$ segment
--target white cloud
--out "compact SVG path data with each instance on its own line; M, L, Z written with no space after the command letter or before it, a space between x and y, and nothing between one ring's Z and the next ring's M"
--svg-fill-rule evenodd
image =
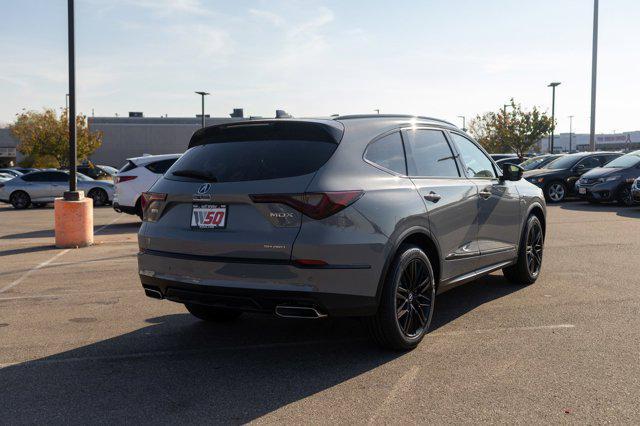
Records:
M249 14L259 19L266 21L271 24L277 27L280 27L284 25L285 21L283 17L273 12L257 9L249 9Z

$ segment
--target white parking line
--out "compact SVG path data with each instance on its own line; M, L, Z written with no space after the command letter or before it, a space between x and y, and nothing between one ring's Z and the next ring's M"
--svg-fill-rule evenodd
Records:
M551 329L564 329L575 328L575 325L571 324L557 324L553 325L532 326L512 327L500 327L488 329L464 330L454 331L436 332L426 335L429 337L450 336L467 334L474 333L485 333L500 332L521 331L540 330Z
M18 278L6 286L0 289L0 293L5 292L14 287L18 285L22 282L32 274L38 270L48 265L52 262L70 251L72 249L65 249L55 255L49 259L37 265L33 268L27 271L22 275ZM117 221L121 217L119 217L104 225L98 229L93 233L96 234L103 230Z
M403 375L400 378L395 384L387 396L384 400L378 407L378 408L370 419L369 418L368 424L374 424L378 417L389 404L393 403L399 391L400 392L405 392L416 378L420 370L420 366L414 365Z

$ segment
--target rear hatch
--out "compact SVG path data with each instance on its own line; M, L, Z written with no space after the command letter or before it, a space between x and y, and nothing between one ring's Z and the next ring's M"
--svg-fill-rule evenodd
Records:
M158 201L156 215L146 215L146 221L141 231L141 241L145 249L216 258L226 261L243 260L289 261L293 244L301 226L302 214L291 206L277 202L269 202L273 196L303 194L317 171L333 154L342 136L341 124L330 120L314 121L276 120L210 127L196 132L192 138L189 149L152 188L151 192Z

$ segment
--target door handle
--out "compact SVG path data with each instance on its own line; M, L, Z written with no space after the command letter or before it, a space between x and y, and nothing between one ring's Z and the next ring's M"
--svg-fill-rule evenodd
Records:
M432 191L431 192L424 196L424 199L431 202L436 203L441 199L441 196L438 194Z
M481 198L486 199L490 198L492 194L491 191L485 189L485 190L479 192L478 194Z

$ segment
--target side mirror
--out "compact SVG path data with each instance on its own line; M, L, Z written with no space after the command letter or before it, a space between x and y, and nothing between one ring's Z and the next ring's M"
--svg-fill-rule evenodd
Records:
M521 180L524 172L524 169L518 165L512 164L502 164L502 179L506 181L517 181Z
M585 165L584 164L580 164L576 166L575 170L577 171L581 171L585 169Z

